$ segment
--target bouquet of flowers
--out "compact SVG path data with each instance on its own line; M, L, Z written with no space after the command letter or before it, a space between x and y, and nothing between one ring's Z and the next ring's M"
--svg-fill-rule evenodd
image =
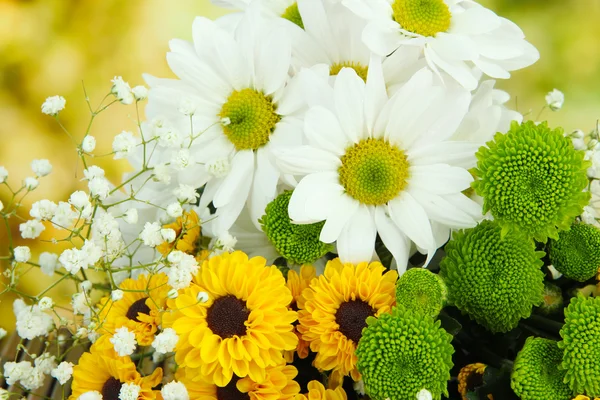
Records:
M22 239L36 240L49 225L57 229L56 245L70 244L68 249L33 256L28 246L14 246L11 235L0 251L5 280L0 294L15 293L16 335L4 345L2 400L24 396L78 400L314 400L371 399L375 400L476 399L571 400L600 398L600 287L595 285L600 263L600 233L596 206L600 195L599 131L563 133L563 129L527 118L508 107L509 94L495 88L495 81L534 63L540 56L515 24L471 0L215 0L220 6L238 9L214 21L198 16L192 25L193 41L171 40L167 60L177 79L144 76L147 86L131 86L120 77L114 77L110 91L97 107L88 100L91 121L86 132L71 132L58 117L67 102L60 95L46 99L41 112L53 117L75 144L87 190L76 191L67 199L40 199L29 209L30 220L19 221L21 203L53 169L47 159L32 161L33 174L18 187L8 183L8 171L0 166L0 185L11 200L0 206L0 216L7 228L17 220ZM120 103L132 107L138 130L116 135L109 156L128 160L132 168L120 182L110 182L96 164L93 118ZM20 290L19 281L26 273L50 275L53 284L37 295ZM48 296L48 291L66 280L75 284L69 305ZM560 110L565 97L557 89L547 95L545 109Z

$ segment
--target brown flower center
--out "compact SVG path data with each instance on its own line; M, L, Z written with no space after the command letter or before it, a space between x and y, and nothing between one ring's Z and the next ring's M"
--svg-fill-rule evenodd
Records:
M137 322L141 322L138 318L138 313L149 315L150 313L150 308L146 304L147 297L138 300L133 303L129 308L127 312L126 317Z
M361 300L353 300L342 303L338 309L335 316L337 324L339 325L339 331L357 345L361 337L363 328L367 326L366 321L367 317L375 315L375 310L367 303Z
M224 339L236 335L241 337L246 334L246 328L245 323L249 317L250 311L246 306L246 302L237 298L231 294L227 296L221 297L214 301L213 305L207 310L207 323L212 332Z
M224 387L217 387L216 394L218 400L250 400L250 396L246 393L243 393L238 390L236 386L237 382L240 378L234 375L229 383Z
M103 400L119 400L119 394L123 383L111 376L104 384L101 392Z

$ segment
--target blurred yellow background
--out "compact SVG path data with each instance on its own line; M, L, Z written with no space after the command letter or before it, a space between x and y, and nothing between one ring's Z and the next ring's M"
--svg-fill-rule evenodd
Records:
M44 198L55 201L64 200L80 186L81 169L73 145L60 129L53 119L40 113L40 106L46 97L59 94L67 99L66 109L60 115L64 124L77 138L81 138L90 119L82 88L83 80L92 104L96 105L110 89L110 79L119 74L133 86L143 83L141 74L147 72L157 76L172 76L165 61L169 38L191 39L191 23L197 14L213 18L225 12L204 0L0 0L0 163L10 171L9 181L13 187L32 172L28 166L33 158L48 158L54 167L53 173L42 180L39 188L24 200L21 215L25 217L32 202ZM518 98L518 110L524 114L531 109L533 119L544 104L544 95L555 87L565 92L566 100L563 110L555 113L547 111L541 116L555 126L561 125L567 130L580 129L591 130L600 114L600 0L482 0L481 3L518 24L541 53L541 60L528 69L514 73L512 79L499 84L512 95L511 107ZM135 130L135 107L117 105L97 118L91 132L98 141L96 154L109 153L113 136L123 130ZM104 168L111 180L118 181L126 166L125 162L106 157L98 159L97 164ZM11 331L14 323L11 307L14 296L0 296L0 326ZM37 271L21 281L20 290L35 295L48 285ZM56 301L69 301L68 287L59 286L52 293ZM6 255L7 232L0 224L0 256ZM59 251L61 247L47 243L36 246L35 251ZM12 229L13 238L19 238L18 223L15 219ZM7 202L8 191L0 187L0 200ZM50 239L52 233L47 229L41 239ZM18 244L31 245L21 239Z

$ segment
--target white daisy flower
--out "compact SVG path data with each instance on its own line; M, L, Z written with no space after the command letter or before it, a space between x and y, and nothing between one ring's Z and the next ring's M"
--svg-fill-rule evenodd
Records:
M344 4L356 13L369 21L363 33L363 39L372 51L383 56L389 55L401 46L413 46L421 49L428 64L435 72L444 71L468 90L476 89L481 71L491 77L505 79L511 77L509 72L529 66L539 59L539 53L531 44L524 40L524 35L520 28L510 21L497 15L493 12L470 0L343 0Z
M150 88L147 112L150 118L163 114L174 127L184 134L182 143L190 143L187 147L196 162L178 173L179 182L198 188L206 184L199 207L204 207L211 201L217 209L217 218L214 225L216 234L229 230L247 202L253 220L256 225L266 206L274 197L281 174L274 161L274 155L286 147L299 145L302 139L302 124L298 116L301 102L294 90L283 90L288 82L291 59L291 43L277 20L268 20L248 11L232 33L224 29L217 23L204 18L196 18L193 27L194 44L174 39L171 43L171 51L167 57L170 67L181 80L147 78ZM189 97L200 106L193 116L186 116L178 111L179 99ZM222 174L213 174L206 164L228 161L228 169ZM190 119L193 130L190 135Z
M470 187L472 177L463 166L472 164L477 144L450 140L468 110L471 96L465 89L446 89L433 85L433 74L427 69L421 70L401 89L388 100L380 64L374 60L369 65L367 84L351 68L342 69L332 89L318 81L312 82L328 101L315 106L311 104L305 118L304 132L309 144L282 153L279 162L286 171L296 175L304 175L295 189L289 204L290 218L297 223L325 222L319 239L327 244L336 241L338 252L343 262L358 262L372 259L377 233L393 255L400 270L405 270L412 242L430 257L448 239L451 228L473 227L481 217L480 207L460 192Z

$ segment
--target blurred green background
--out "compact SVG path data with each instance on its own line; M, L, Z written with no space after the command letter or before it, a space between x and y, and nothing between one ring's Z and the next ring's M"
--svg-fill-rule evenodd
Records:
M90 118L82 89L83 80L92 104L97 104L111 88L110 79L119 74L133 86L143 83L141 73L146 72L159 76L172 76L165 61L169 38L191 39L191 23L197 14L213 18L225 12L204 0L0 0L0 163L10 171L9 181L13 187L31 173L29 166L31 159L48 158L54 166L54 172L42 180L40 187L24 200L22 216L26 217L32 202L45 197L55 201L64 200L81 185L76 153L71 142L61 131L53 119L40 113L40 106L46 97L59 94L67 98L67 107L60 117L64 124L77 138L82 137ZM531 119L535 117L543 105L545 94L555 88L562 90L566 97L564 108L555 114L547 110L542 117L555 126L561 125L567 130L581 129L592 130L600 114L600 0L483 0L482 4L518 24L541 53L541 61L526 70L515 72L512 79L500 82L499 86L512 94L511 107L518 98L518 110L524 114L533 109ZM96 119L91 134L98 139L96 154L109 153L113 136L123 130L135 130L135 108L117 105ZM11 309L13 296L0 296L0 326L12 331L14 322ZM96 160L116 182L127 167L125 162L106 157ZM49 284L36 272L25 277L21 283L21 290L35 295ZM70 287L60 286L52 293L57 301L68 301ZM60 253L61 247L47 242L33 246L36 252L46 250ZM7 231L0 225L0 255L5 255ZM13 237L19 238L18 223L15 219L12 229ZM47 228L41 239L49 239L56 233ZM0 188L0 199L6 203L8 193ZM26 240L18 243L29 245Z

